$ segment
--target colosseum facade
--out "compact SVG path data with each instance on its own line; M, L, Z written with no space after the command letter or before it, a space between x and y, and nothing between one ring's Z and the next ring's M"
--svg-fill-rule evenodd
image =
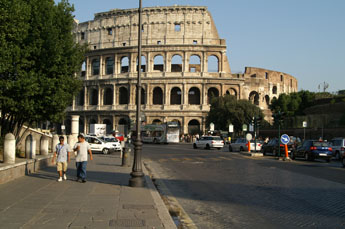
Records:
M292 76L285 73L258 68L246 67L245 72L241 74L232 74L226 52L227 47L225 40L219 37L215 24L207 7L181 6L142 8L142 50L141 81L142 85L141 100L143 115L142 119L147 123L158 123L175 121L180 124L182 133L188 133L192 127L198 128L202 131L206 131L205 121L210 108L209 101L211 96L222 96L230 93L240 99L248 99L258 106L269 116L268 105L273 97L278 97L280 93L288 93L297 91L297 80ZM72 124L79 122L79 132L89 133L90 124L97 123L107 124L107 131L116 130L126 133L130 125L136 121L136 89L138 70L137 62L138 58L137 48L138 40L138 9L130 9L124 10L114 9L109 11L95 14L94 20L81 23L76 21L74 33L76 41L89 47L81 72L78 76L83 82L83 89L67 110L67 117L65 121L68 134Z

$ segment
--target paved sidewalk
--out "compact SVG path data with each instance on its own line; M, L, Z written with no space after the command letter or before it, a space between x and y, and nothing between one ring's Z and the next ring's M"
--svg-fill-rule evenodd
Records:
M87 171L88 178L86 183L75 182L75 160L71 160L67 174L68 181L58 182L56 168L52 166L35 173L4 184L0 185L0 228L78 228L156 228L176 228L163 202L146 173L147 188L133 188L128 186L131 167L121 167L121 160L118 155L94 155L94 160L88 162Z

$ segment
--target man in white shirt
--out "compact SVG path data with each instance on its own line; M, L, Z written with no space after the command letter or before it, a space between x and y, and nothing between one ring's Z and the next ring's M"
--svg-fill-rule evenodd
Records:
M54 150L54 155L52 161L53 164L56 157L57 157L56 161L57 169L59 176L58 182L61 182L62 180L62 174L64 180L67 180L66 171L67 171L68 163L70 160L70 150L71 152L69 145L64 143L64 138L65 137L61 136L59 138L60 143L56 145L55 152Z
M81 181L80 180L84 183L86 182L86 169L88 158L87 152L88 153L90 154L90 160L93 160L92 153L89 143L85 141L85 140L84 136L80 134L79 136L78 134L78 141L73 148L76 153L77 151L76 158L77 178L77 182Z

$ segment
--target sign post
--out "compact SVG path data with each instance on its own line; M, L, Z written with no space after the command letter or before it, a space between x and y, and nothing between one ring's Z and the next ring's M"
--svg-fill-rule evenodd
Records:
M287 145L290 141L290 137L286 134L283 134L281 137L281 141L285 146L285 156L284 160L288 160L290 159L288 153L288 149Z
M252 139L252 135L249 133L246 134L246 139L248 142L248 150L249 154L251 151L250 146L250 142Z
M303 140L305 140L305 129L307 126L307 121L303 121L304 137Z

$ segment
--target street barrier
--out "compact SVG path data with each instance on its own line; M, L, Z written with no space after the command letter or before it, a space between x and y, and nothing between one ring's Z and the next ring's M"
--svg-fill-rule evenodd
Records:
M12 133L8 133L5 135L4 148L4 163L13 164L15 163L15 151L16 153L15 144L15 137Z
M26 158L31 159L37 158L36 157L36 141L33 137L32 134L30 134L26 137L25 146L25 152Z
M43 155L48 155L49 151L48 153L49 149L48 151L49 147L49 140L47 136L43 135L41 136L40 145L40 154Z

